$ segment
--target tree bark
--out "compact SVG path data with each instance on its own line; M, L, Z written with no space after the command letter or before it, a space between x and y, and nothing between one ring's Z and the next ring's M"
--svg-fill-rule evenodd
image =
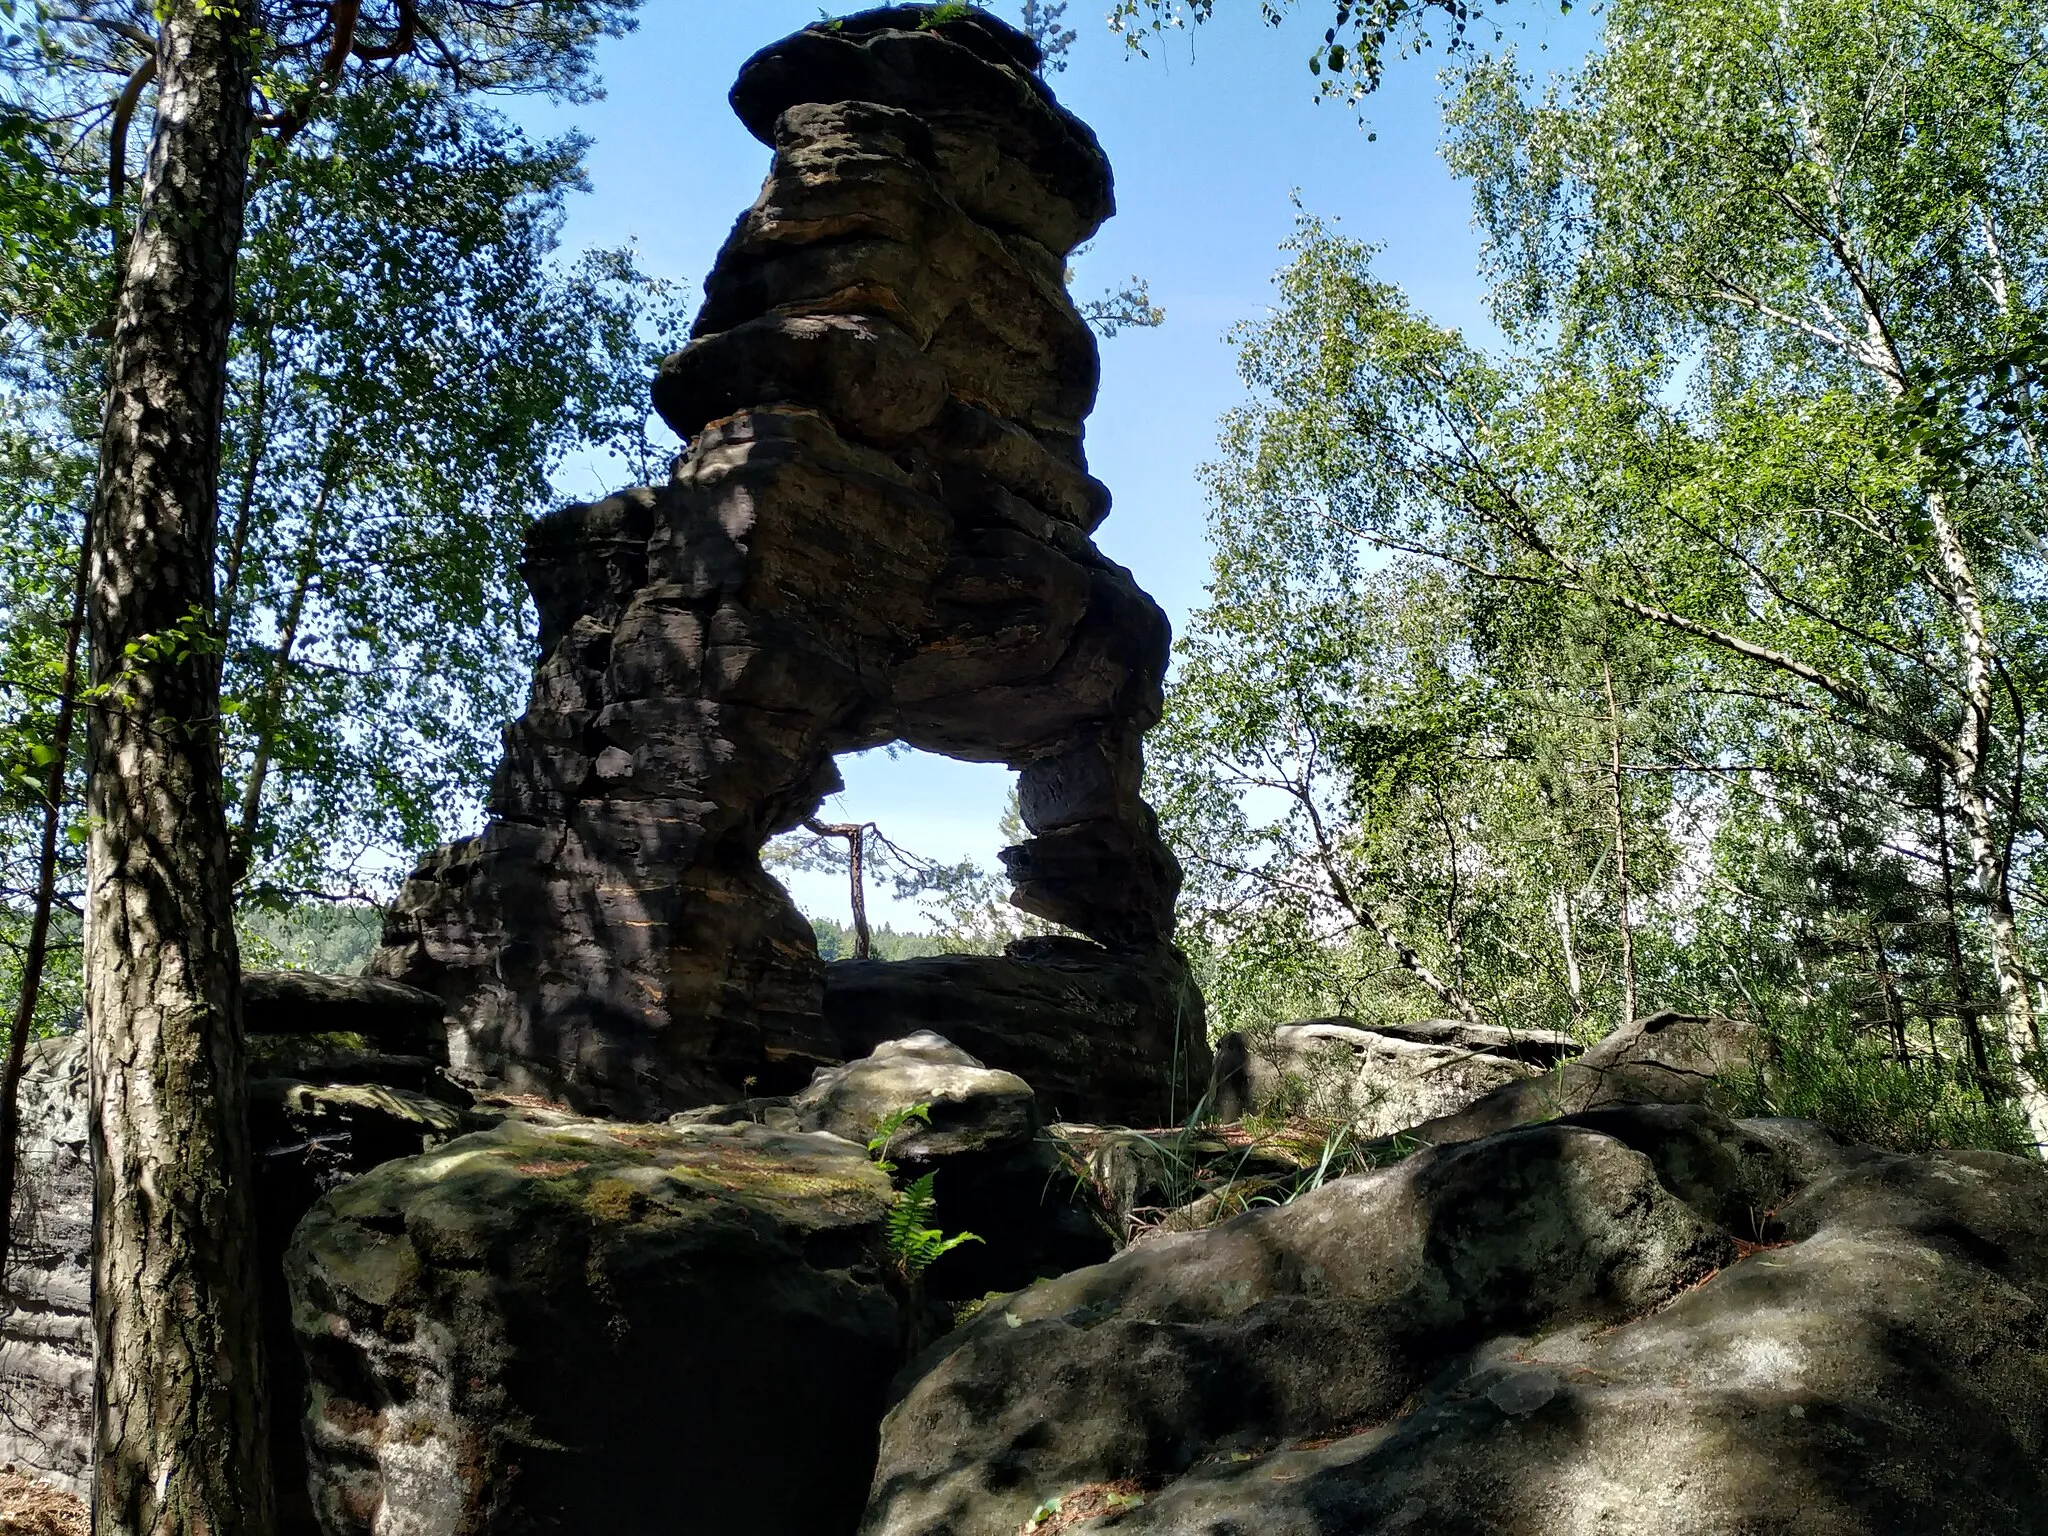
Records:
M1888 1030L1892 1036L1895 1058L1901 1064L1907 1063L1910 1057L1904 1008L1877 921L1873 918L1869 923L1869 940L1880 1000Z
M257 32L253 0L174 0L160 9L158 110L111 345L88 601L93 677L100 690L90 722L89 837L85 958L92 1081L96 1216L93 1308L97 1346L95 1536L267 1536L272 1524L260 1396L258 1293L228 841L221 794L213 588L221 430L234 285L253 121L250 101Z
M1972 999L1961 945L1950 831L1946 811L1946 785L1939 776L1936 780L1935 809L1946 918L1944 927L1946 957L1950 973L1954 1009L1966 1042L1979 1090L1988 1102L1994 1097L1995 1084L1979 1018L1979 1010Z
M1575 946L1569 893L1561 886L1552 892L1553 920L1559 935L1568 996L1575 1021L1582 1016L1584 991L1582 972Z
M823 824L812 818L802 824L815 835L844 839L848 848L851 910L855 941L855 958L863 960L872 958L871 934L866 913L864 887L864 862L865 840L870 824Z
M1634 953L1630 879L1627 858L1619 713L1609 660L1603 655L1602 664L1609 723L1611 756L1610 779L1612 826L1616 866L1616 888L1620 954L1619 964L1622 989L1620 1026L1626 1028L1638 1014L1637 982Z

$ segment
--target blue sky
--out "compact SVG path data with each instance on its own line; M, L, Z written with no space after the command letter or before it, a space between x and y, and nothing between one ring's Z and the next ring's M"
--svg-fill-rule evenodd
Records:
M1478 249L1464 189L1451 179L1438 153L1436 54L1389 62L1387 83L1360 111L1316 99L1305 60L1328 15L1320 0L1279 30L1259 24L1253 0L1223 0L1217 22L1157 41L1149 58L1131 55L1103 24L1109 0L1070 0L1066 22L1079 33L1066 70L1048 77L1059 98L1094 128L1115 168L1118 212L1077 265L1076 293L1085 297L1142 274L1168 318L1160 330L1127 332L1103 343L1103 386L1086 438L1092 470L1112 488L1116 506L1097 538L1164 606L1179 632L1201 599L1208 568L1199 467L1213 452L1218 418L1244 398L1225 333L1265 310L1283 242L1301 206L1384 248L1379 269L1439 320L1484 330ZM756 195L770 156L733 118L724 98L742 62L758 48L820 16L817 4L764 0L646 0L638 32L601 50L605 100L560 108L521 107L519 118L536 131L576 127L591 137L591 192L573 202L564 241L572 249L634 241L648 271L687 283L695 295L726 232ZM827 811L832 818L874 820L898 843L934 857L994 860L997 823L1012 777L997 767L873 753L841 763L849 788ZM1595 33L1588 17L1561 18L1539 0L1508 35L1528 60L1562 67L1583 54ZM802 906L844 918L847 897L836 876L796 875L789 883ZM561 479L567 497L604 492L594 468L573 465ZM914 927L918 916L877 896L875 917ZM988 7L1015 20L1015 0Z

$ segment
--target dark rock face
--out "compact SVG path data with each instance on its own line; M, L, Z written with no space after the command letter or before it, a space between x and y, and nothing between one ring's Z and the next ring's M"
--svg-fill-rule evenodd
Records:
M1118 1532L1343 1536L1362 1531L1540 1536L1595 1530L1630 1536L1728 1536L1766 1531L1882 1536L2048 1532L2048 1168L1989 1152L1899 1157L1835 1145L1810 1125L1729 1121L1697 1106L1619 1106L1436 1149L1202 1233L1159 1238L997 1305L922 1356L885 1425L865 1536L1010 1536L1056 1500L1059 1520L1114 1512Z
M294 1037L342 1033L359 1034L393 1052L432 1055L446 1052L442 1004L435 995L388 980L364 976L344 976L302 971L255 971L242 974L244 1031L255 1036Z
M996 1068L1014 1072L1030 1081L1048 1118L1148 1125L1173 1123L1187 1114L1210 1067L1201 996L1177 950L1165 945L1139 954L1108 956L1097 946L1067 938L1019 940L1006 956L936 956L904 961L847 961L826 967L824 1005L827 1027L850 1056L912 1031L931 1029Z
M885 1282L882 1219L892 1197L888 1179L858 1145L829 1135L781 1132L759 1124L533 1126L510 1122L418 1158L391 1163L327 1195L298 1228L289 1264L297 1332L313 1378L305 1430L315 1505L327 1536L404 1531L446 1536L602 1530L632 1536L696 1529L801 1536L853 1528L869 1476L888 1380L902 1359L904 1312Z
M1098 382L1094 340L1064 290L1063 258L1113 210L1109 170L1091 133L1036 78L1029 39L983 14L931 24L932 8L894 7L807 29L751 59L732 93L736 111L775 154L768 181L719 254L690 344L662 365L653 398L689 447L668 484L553 513L530 532L525 571L540 611L543 650L526 715L510 728L485 832L426 860L393 909L373 971L434 990L452 1007L454 1064L470 1079L631 1118L802 1087L812 1072L936 1020L884 1021L834 1004L807 925L757 859L763 840L805 818L838 783L833 755L891 742L1017 767L1028 841L1004 854L1020 906L1088 936L1050 962L1026 952L975 973L976 987L1077 996L1077 1011L1032 1020L1039 1053L961 1042L1061 1099L1093 1093L1086 1112L1148 1122L1167 1112L1173 1022L1159 977L1186 975L1169 935L1180 873L1139 793L1142 734L1158 717L1170 635L1159 608L1089 540L1110 499L1086 470L1080 436ZM1196 997L1182 1064L1198 1083L1208 1064Z
M309 1497L304 1444L295 1424L306 1397L306 1372L291 1328L289 1300L283 1278L285 1253L295 1226L322 1194L390 1159L414 1156L477 1126L451 1099L467 1097L443 1082L438 1096L374 1080L374 1063L386 1059L369 1053L369 1066L344 1081L305 1081L265 1076L249 1084L248 1111L255 1158L258 1250L265 1282L260 1312L265 1348L266 1401L273 1416L269 1446L279 1536L312 1536L318 1529ZM279 1037L253 1037L259 1049L280 1045ZM403 1028L403 1018L382 1024L370 1021L377 1030Z

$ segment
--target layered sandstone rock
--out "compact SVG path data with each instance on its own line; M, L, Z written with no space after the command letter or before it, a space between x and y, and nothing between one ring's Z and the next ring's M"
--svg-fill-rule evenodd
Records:
M802 1087L812 1072L927 1024L958 1040L988 995L1065 998L1012 1037L965 1041L978 1055L1095 1114L1151 1122L1167 1112L1177 1036L1187 1077L1207 1072L1199 1006L1169 935L1179 872L1139 791L1142 732L1158 718L1169 635L1160 609L1090 542L1110 496L1087 472L1080 437L1098 383L1094 340L1064 289L1064 257L1113 210L1110 172L1091 133L1045 89L1028 39L983 13L935 22L931 7L893 7L806 29L751 59L733 92L734 109L775 154L766 184L719 254L691 343L661 366L655 405L689 445L668 484L557 512L532 529L525 557L544 647L526 714L510 729L485 832L426 861L394 907L373 971L435 990L452 1006L455 1066L477 1082L566 1099L585 1111L637 1116ZM838 784L834 755L893 742L1017 768L1028 841L1005 854L1020 906L1088 936L1046 963L1030 952L944 968L951 1000L902 1026L832 1007L810 929L758 861L763 841L807 817Z
M21 1140L18 1180L13 1209L13 1253L0 1297L0 1462L28 1471L79 1497L88 1494L91 1475L93 1334L90 1314L93 1187L90 1160L86 1053L82 1036L75 1035L31 1043L20 1089Z
M270 1446L279 1536L312 1536L318 1529L307 1497L305 1452L296 1425L307 1379L291 1331L282 1257L295 1225L322 1194L388 1160L414 1156L485 1122L467 1110L470 1096L444 1078L427 1054L443 1038L436 999L395 983L306 973L258 973L243 976L249 1066L248 1109L255 1167L257 1242L265 1282L259 1308L265 1335L265 1399L274 1417ZM84 1038L73 1035L32 1043L21 1091L21 1169L13 1213L15 1242L0 1302L0 1460L73 1494L90 1492L94 1347L90 1314L93 1190L89 1140L90 1103Z

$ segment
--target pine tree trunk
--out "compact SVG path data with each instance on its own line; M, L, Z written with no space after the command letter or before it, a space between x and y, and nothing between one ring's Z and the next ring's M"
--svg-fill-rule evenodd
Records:
M850 892L856 959L864 960L872 958L872 940L865 907L864 868L865 835L870 824L822 824L814 818L804 821L805 828L817 836L843 839L848 847Z
M267 1536L272 1524L259 1396L258 1293L227 831L221 801L213 588L221 421L250 138L256 7L248 0L175 0L161 7L157 117L111 343L88 607L94 681L105 689L91 715L86 960L97 1216L94 1261L98 1448L93 1521L95 1536Z

